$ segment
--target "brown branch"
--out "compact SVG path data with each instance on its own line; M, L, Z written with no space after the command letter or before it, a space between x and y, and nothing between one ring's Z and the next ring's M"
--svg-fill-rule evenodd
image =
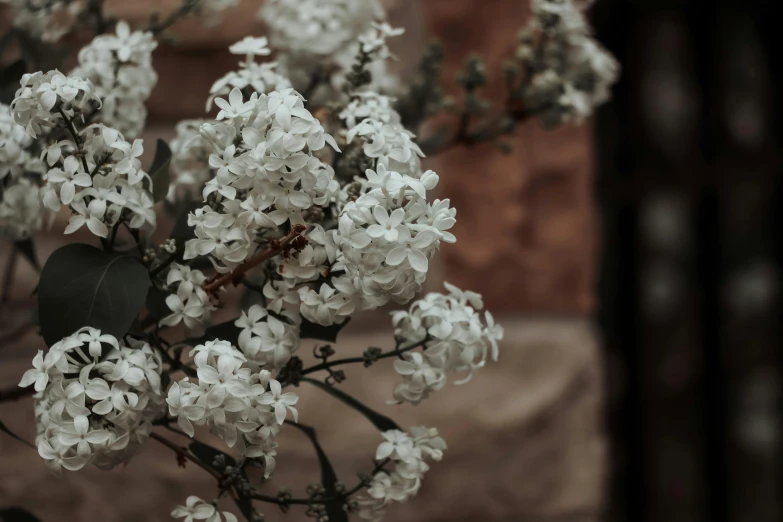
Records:
M202 288L209 294L213 294L225 286L229 284L236 286L240 284L245 273L269 259L281 253L287 253L293 250L300 250L306 246L306 241L301 235L305 230L304 225L294 225L291 230L284 238L270 241L270 247L239 266L231 272L206 283Z
M150 25L147 29L149 31L156 35L160 34L175 24L180 19L185 17L193 12L198 6L200 0L183 0L181 6L162 21Z
M164 445L176 453L178 461L183 468L184 466L183 460L185 459L190 461L210 473L215 479L220 480L221 476L215 471L206 466L191 454L186 447L179 446L158 434L154 432L150 433L150 438Z

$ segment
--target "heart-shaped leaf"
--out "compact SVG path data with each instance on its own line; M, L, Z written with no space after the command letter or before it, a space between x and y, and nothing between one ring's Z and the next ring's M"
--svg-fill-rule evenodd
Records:
M163 200L167 195L170 183L169 167L171 162L172 156L171 150L165 141L158 139L156 146L156 151L154 159L149 171L149 174L152 181L152 191L153 198L156 203Z
M106 252L85 244L69 244L55 251L48 259L42 271L38 289L39 313L41 333L46 343L50 346L84 326L90 326L119 338L126 334L145 302L150 283L148 271L137 259L129 256Z

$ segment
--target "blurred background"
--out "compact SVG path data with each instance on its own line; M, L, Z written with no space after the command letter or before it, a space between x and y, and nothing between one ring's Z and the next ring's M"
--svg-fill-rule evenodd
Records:
M396 379L390 364L349 371L345 388L403 425L437 425L450 447L444 461L433 466L417 499L391 510L386 520L418 522L769 522L783 520L780 378L782 241L775 225L783 207L783 178L780 172L780 68L774 60L777 23L771 1L598 0L591 13L599 39L619 58L624 70L612 101L588 124L547 132L531 121L520 129L507 156L491 145L455 150L427 162L441 177L440 197L449 197L458 211L457 244L444 246L428 283L435 290L443 280L483 293L487 306L507 329L499 363L485 367L467 386L450 387L419 406L384 406ZM45 521L162 521L190 493L212 498L213 480L196 469L181 470L167 450L150 447L126 468L109 474L89 469L60 479L50 476L36 454L7 437L0 437L0 506L22 504ZM425 42L434 37L446 46L446 89L457 93L453 78L469 52L484 56L491 79L487 97L502 100L501 62L515 47L515 33L529 17L526 0L387 0L391 22L409 30L398 52L404 65L414 63ZM201 117L211 82L237 65L225 48L247 34L263 34L255 15L261 0L245 0L215 28L205 28L196 20L183 21L153 56L160 79L150 101L147 139L170 138L179 119ZM361 418L309 389L301 388L301 417L318 428L322 444L346 481L369 468L378 433ZM0 386L17 382L42 340L18 328L31 314L35 273L21 260L15 270L13 291L0 310ZM308 441L295 433L282 438L277 473L269 489L315 482L319 467ZM340 352L358 352L391 343L389 317L381 312L354 321L341 337ZM107 0L109 14L141 24L153 10L168 12L179 0ZM30 400L0 406L0 419L29 440L33 434ZM62 221L35 243L42 260L62 243ZM270 507L266 520L305 520L303 513L282 514ZM10 248L0 243L0 274L7 270ZM0 6L0 23L5 29L9 19Z

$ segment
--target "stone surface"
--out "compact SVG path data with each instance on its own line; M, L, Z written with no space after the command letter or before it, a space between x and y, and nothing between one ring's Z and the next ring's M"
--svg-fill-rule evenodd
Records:
M401 426L424 425L437 426L450 446L443 461L432 465L419 496L407 504L396 506L387 518L391 521L424 522L471 520L477 522L567 520L577 522L598 522L604 473L605 441L601 426L602 378L593 328L583 321L506 321L508 339L502 343L501 362L484 367L468 385L448 387L417 407L384 405L397 378L390 364L383 362L366 371L359 366L347 368L349 379L341 386L370 406L395 418ZM194 493L210 499L214 492L212 479L198 469L179 469L171 452L151 441L143 452L126 467L108 473L90 469L58 478L49 474L35 452L7 437L0 435L0 506L20 504L37 513L43 521L81 522L166 521L173 504ZM318 390L303 384L300 388L300 420L317 428L322 445L331 457L340 478L353 485L356 473L372 469L370 459L379 441L377 432L364 418ZM273 494L278 487L318 481L318 465L308 440L289 428L281 433L277 474L261 490ZM29 365L29 356L37 340L33 334L14 346L3 347L0 383L13 383ZM30 399L2 406L0 418L29 441L34 434ZM389 332L348 333L339 348L341 354L358 354L369 345L389 346ZM268 521L305 520L301 510L284 519L274 507L266 510Z

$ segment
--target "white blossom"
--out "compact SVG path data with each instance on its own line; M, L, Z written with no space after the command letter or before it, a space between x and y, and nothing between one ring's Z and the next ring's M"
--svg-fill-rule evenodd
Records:
M613 56L593 38L584 12L591 2L578 2L574 0L533 0L533 18L525 31L517 55L526 69L535 73L528 81L522 97L527 110L539 114L546 124L579 123L591 116L595 109L610 99L610 89L619 77L619 65ZM535 50L534 45L539 45L541 50Z
M384 440L379 446L375 456L377 460L389 459L395 464L395 468L389 472L383 471L374 475L366 494L357 498L357 514L361 519L380 522L392 502L405 502L418 493L424 474L430 469L425 459L441 461L446 444L435 428L413 427L410 434L397 430L386 431L381 434Z
M293 324L284 318L279 318L268 313L267 309L259 305L255 305L242 312L241 316L235 321L235 325L241 329L237 345L247 358L249 366L255 372L261 369L269 369L280 370L289 361L293 353L297 351L300 343L297 325Z
M373 20L381 20L386 16L379 0L269 0L260 10L259 15L268 27L271 42L274 46L292 53L323 56L331 55L352 43L369 28Z
M413 303L409 310L392 313L396 337L402 340L402 346L422 345L422 351L407 351L402 358L394 362L395 370L404 378L395 388L392 403L409 402L416 404L444 386L447 372L467 372L467 376L456 384L467 382L476 370L483 367L488 357L496 362L498 355L498 343L503 337L503 328L495 322L490 312L485 312L486 324L482 324L481 317L478 312L483 306L481 296L473 292L463 291L446 282L450 294L429 293L424 298Z
M197 382L186 378L173 384L168 392L169 413L177 418L179 427L190 436L194 436L194 426L206 425L231 448L243 457L264 459L266 476L270 476L275 467L274 439L288 414L296 421L297 411L294 407L298 400L296 394L289 392L283 393L279 382L271 378L271 374L265 370L253 372L246 364L248 358L239 350L226 341L216 340L195 347L190 353L195 363L198 378Z
M4 3L10 4L13 10L13 22L14 26L21 29L45 42L56 42L72 29L77 20L77 16L86 6L86 0L3 0Z
M157 45L151 32L136 31L132 32L126 22L120 20L116 27L116 34L104 34L98 36L78 53L79 64L69 75L89 79L95 87L95 93L101 98L103 105L97 120L109 127L115 128L129 138L139 137L143 129L147 113L145 103L157 82L157 75L152 67L151 56Z
M170 515L174 518L183 518L183 522L192 522L202 520L206 522L237 522L237 517L231 513L226 511L221 512L216 509L214 505L208 503L196 496L189 496L186 500L185 505L176 507Z
M202 287L207 278L202 272L185 265L173 263L167 274L166 287L174 291L165 298L166 305L173 312L161 320L158 324L171 327L183 322L187 328L192 329L198 328L210 319L211 313L215 308L206 292Z
M333 138L325 132L319 121L304 107L302 97L291 89L263 94L253 93L246 102L239 88L233 88L228 100L219 97L216 101L221 110L217 118L226 122L207 123L201 126L201 138L213 148L208 163L215 171L215 176L206 183L203 193L204 199L214 198L215 204L205 206L189 215L189 225L193 226L196 238L186 243L185 260L208 255L219 272L227 272L245 261L255 250L260 235L277 233L277 227L285 224L296 225L305 223L305 213L315 206L327 206L336 196L339 186L334 179L333 169L313 154L328 145L335 150L339 150Z
M268 56L271 52L267 46L267 39L263 37L257 38L249 36L229 47L230 51L234 54L244 55L245 59L239 63L239 69L228 73L214 83L210 90L210 95L207 102L207 110L209 111L215 98L228 95L235 88L245 91L248 95L254 92L261 94L269 93L273 91L281 91L292 87L288 78L278 72L276 62L261 63L255 62L255 56Z
M19 385L23 387L34 385L37 432L36 441L40 455L52 471L59 472L61 468L75 471L90 463L104 470L126 462L139 451L146 440L151 428L151 421L161 414L163 405L160 383L161 360L147 343L131 339L127 345L119 342L116 338L89 327L85 327L54 344L45 355L40 350L33 360L33 368L25 373Z

